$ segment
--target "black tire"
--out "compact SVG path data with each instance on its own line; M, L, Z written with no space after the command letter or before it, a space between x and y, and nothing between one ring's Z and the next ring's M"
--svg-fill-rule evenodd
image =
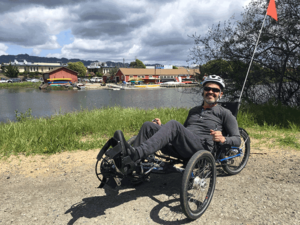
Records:
M216 182L216 169L215 160L213 156L210 152L205 150L202 150L195 153L189 161L184 172L182 180L182 184L180 194L180 200L182 209L187 218L191 220L196 220L205 212L209 205L212 199L215 188ZM195 196L198 199L194 199Z
M105 184L107 180L107 178L103 176L102 172L101 171L102 165L105 161L106 160L105 158L105 154L104 156L105 151L104 150L100 150L100 153L99 151L97 158L100 160L97 160L95 167L95 171L96 175L100 182L99 188L102 188Z
M234 175L237 174L243 170L243 169L246 165L248 161L250 153L250 138L246 131L242 128L239 128L241 140L241 144L240 148L242 148L242 151L243 155L239 157L234 158L222 163L223 170L230 175ZM236 154L238 154L231 151L226 154L222 154L221 157L222 158L228 157Z

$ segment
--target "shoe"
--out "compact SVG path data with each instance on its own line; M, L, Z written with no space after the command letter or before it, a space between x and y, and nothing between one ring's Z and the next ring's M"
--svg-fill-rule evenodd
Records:
M123 131L117 130L114 134L114 138L120 141L122 150L122 156L123 158L127 156L129 156L134 163L135 163L140 160L140 156L137 150L129 144L126 141L122 132Z

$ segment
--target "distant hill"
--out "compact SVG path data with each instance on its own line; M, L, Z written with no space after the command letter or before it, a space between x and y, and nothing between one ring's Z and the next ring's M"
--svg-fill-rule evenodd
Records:
M19 54L17 55L4 55L0 56L0 64L3 63L7 63L12 62L16 59L17 61L22 62L25 60L28 62L32 62L32 63L36 62L55 63L60 62L65 63L72 62L76 62L80 61L84 63L85 66L91 65L89 64L96 61L87 60L75 59L60 58L52 57L47 57L31 56L27 54ZM123 62L118 62L106 61L107 66L128 67L129 67L129 63L125 63L123 66ZM144 64L147 66L157 66L162 65L158 63L154 63L156 64Z
M47 57L31 56L27 54L19 54L17 55L4 55L0 56L0 64L2 63L6 63L13 62L15 59L20 62L24 62L22 61L25 60L28 62L36 62L55 63L60 62L65 63L72 62L76 62L80 61L84 63L85 66L91 65L89 64L96 61L87 60L75 59L59 58L51 57ZM106 62L108 66L123 66L123 63L119 62L114 62L108 61ZM125 63L126 68L128 66L130 65L127 63Z

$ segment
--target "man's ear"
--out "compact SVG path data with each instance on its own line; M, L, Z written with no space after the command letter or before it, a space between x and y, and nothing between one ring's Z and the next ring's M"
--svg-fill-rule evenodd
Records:
M219 98L220 100L222 98L223 94L223 92L221 92Z

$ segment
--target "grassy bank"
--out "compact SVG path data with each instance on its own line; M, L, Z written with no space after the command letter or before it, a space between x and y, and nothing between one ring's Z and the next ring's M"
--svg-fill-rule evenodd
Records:
M9 88L37 88L39 87L41 83L40 82L36 83L28 82L23 82L19 83L0 83L0 88L6 88L4 89Z
M3 88L3 89L16 88L40 88L38 87L42 84L39 82L35 83L29 82L24 82L20 83L0 83L0 89ZM50 90L71 90L74 88L71 86L67 88L63 86L48 86L47 89Z
M110 107L112 108L95 109L90 111L84 110L74 113L70 113L63 115L52 116L51 118L41 118L35 119L30 116L30 111L26 114L18 114L17 117L18 122L4 123L0 124L0 157L5 157L14 154L51 154L64 151L68 151L80 149L85 150L102 147L108 138L112 136L115 130L120 129L125 133L126 139L137 133L143 122L150 121L156 117L160 117L163 123L173 119L183 123L188 114L188 110L183 108L179 109L175 108L164 108L148 110L130 108ZM247 130L252 137L260 140L270 147L275 146L280 146L291 147L294 149L300 149L300 125L299 110L278 106L267 105L261 106L250 105L246 107L242 107L238 116L239 126Z

